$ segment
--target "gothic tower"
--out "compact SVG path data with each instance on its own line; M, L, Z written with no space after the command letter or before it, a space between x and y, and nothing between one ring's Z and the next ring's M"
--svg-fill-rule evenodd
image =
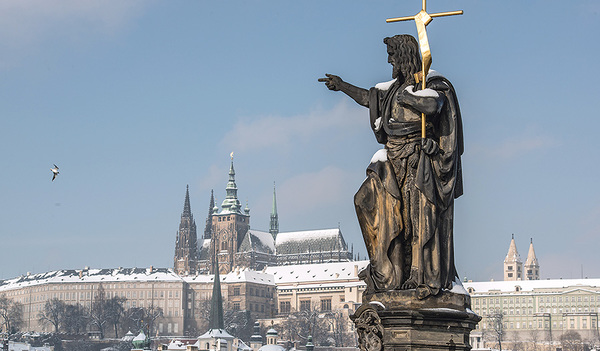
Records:
M203 239L211 239L212 235L212 218L213 210L215 206L214 192L211 189L211 195L210 199L208 215L206 221Z
M523 267L521 259L517 250L514 238L514 234L512 234L512 238L507 255L504 261L504 281L511 281L522 280L522 271Z
M278 218L276 202L276 198L275 183L274 184L273 196L272 211L270 217L270 229L269 231L275 240L276 237L279 232Z
M525 274L525 280L540 280L539 269L539 264L535 254L532 239L531 239L527 258L524 266Z
M189 186L186 186L186 193L183 212L181 216L181 220L176 241L174 261L174 270L179 275L192 275L197 273L197 259L198 255L196 225L191 212L189 193Z
M237 186L235 182L235 173L232 154L229 175L229 180L226 187L226 197L221 206L221 210L219 213L217 208L212 215L212 235L210 247L211 267L210 272L214 274L216 265L218 264L220 272L224 274L229 273L236 266L235 255L242 240L249 229L250 211L248 207L242 212L241 204L237 197ZM216 259L218 254L218 260Z

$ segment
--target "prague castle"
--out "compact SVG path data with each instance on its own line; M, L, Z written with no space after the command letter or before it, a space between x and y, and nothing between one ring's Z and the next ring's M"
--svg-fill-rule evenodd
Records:
M250 225L250 210L247 205L243 209L237 197L237 189L234 166L232 158L229 173L229 179L226 186L226 196L219 209L214 200L214 196L211 192L209 209L203 238L198 241L196 227L190 207L189 190L186 189L184 208L177 237L174 261L174 269L177 274L184 276L215 272L216 260L218 260L220 273L225 274L238 267L243 267L262 271L265 267L272 266L334 262L348 262L352 260L352 255L339 228L296 232L279 232L275 187L273 191L273 203L268 232L252 229Z

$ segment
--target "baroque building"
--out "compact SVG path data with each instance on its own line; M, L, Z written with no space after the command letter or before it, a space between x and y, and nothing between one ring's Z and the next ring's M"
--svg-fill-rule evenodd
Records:
M600 279L552 279L546 280L502 281L480 282L465 282L464 286L471 296L473 311L483 318L471 334L471 338L480 340L481 347L494 347L497 341L497 331L502 330L504 339L503 343L527 342L546 343L558 342L565 332L577 332L582 339L595 343L600 342L598 318L600 311ZM498 319L502 325L501 329L497 328Z

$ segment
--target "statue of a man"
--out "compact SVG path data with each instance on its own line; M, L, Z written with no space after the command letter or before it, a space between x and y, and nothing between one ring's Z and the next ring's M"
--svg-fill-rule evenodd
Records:
M375 154L367 170L367 177L356 194L354 200L357 214L371 263L361 277L368 283L367 294L394 289L416 289L420 297L435 295L442 289L450 289L456 276L453 251L453 200L462 194L462 179L460 157L463 151L461 117L454 89L448 80L431 70L427 77L427 89L422 90L415 80L422 76L418 42L411 35L399 35L384 39L388 53L388 62L393 65L392 81L381 83L368 90L357 87L345 82L338 76L327 74L327 78L320 79L330 90L341 91L370 110L370 124L378 142L386 146ZM426 114L426 139L421 136L421 113Z

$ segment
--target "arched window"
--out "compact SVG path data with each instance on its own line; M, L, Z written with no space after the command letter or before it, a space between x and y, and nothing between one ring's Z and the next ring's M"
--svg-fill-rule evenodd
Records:
M226 242L222 242L221 245L221 250L227 250L227 244Z

